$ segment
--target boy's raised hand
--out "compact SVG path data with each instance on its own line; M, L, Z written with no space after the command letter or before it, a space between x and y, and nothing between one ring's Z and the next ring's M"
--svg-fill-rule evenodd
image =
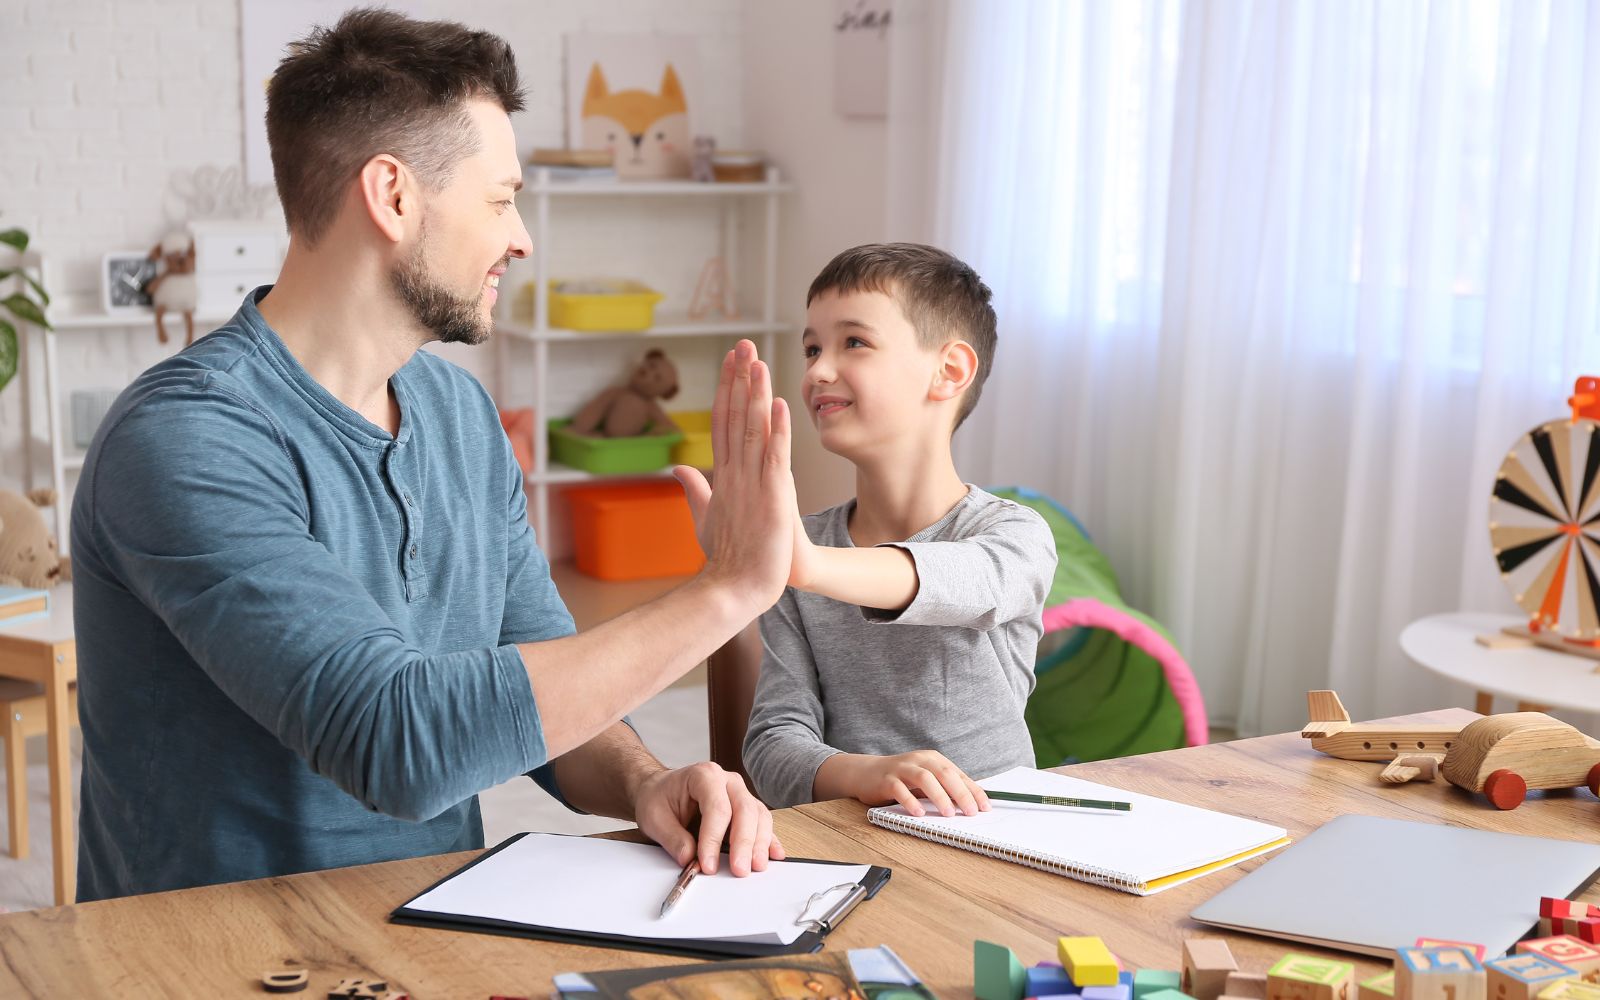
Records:
M787 402L773 396L769 368L758 359L754 344L744 339L724 357L712 413L713 479L715 490L698 470L682 465L672 470L685 491L696 521L698 538L708 560L703 574L726 583L738 597L756 604L752 617L773 605L781 595L789 575L793 546L793 527L797 506L790 462L791 424Z

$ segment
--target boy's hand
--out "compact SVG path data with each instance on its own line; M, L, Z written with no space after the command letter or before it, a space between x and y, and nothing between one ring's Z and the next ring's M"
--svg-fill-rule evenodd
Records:
M713 409L712 432L714 492L700 471L681 465L673 473L683 487L695 517L699 541L708 559L703 575L725 583L733 594L754 604L757 615L778 601L788 577L793 546L791 528L797 506L790 464L790 416L785 400L773 397L769 369L758 359L753 343L744 339L725 356Z
M868 805L882 805L897 801L914 817L926 814L918 795L931 801L942 816L953 816L958 810L969 817L990 808L986 792L940 752L929 750L919 750L892 756L838 754L823 762L823 768L842 768L843 786L853 791L854 797Z

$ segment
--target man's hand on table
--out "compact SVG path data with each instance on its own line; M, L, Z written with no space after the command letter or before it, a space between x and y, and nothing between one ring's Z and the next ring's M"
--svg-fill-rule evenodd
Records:
M740 776L707 761L680 768L660 771L641 781L634 804L634 815L641 832L662 846L682 866L698 855L703 874L716 873L724 837L729 840L729 862L732 873L739 877L766 869L768 860L783 860L786 852L773 834L771 811L751 794ZM688 828L698 819L698 836Z

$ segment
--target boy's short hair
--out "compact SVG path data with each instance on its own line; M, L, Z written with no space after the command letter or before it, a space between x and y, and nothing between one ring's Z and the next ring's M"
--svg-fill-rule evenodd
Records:
M319 27L291 46L268 84L266 123L276 186L290 231L314 244L332 223L354 177L373 156L387 152L406 164L430 190L447 185L456 163L476 152L476 139L464 101L475 98L494 100L509 114L524 107L513 54L504 39L451 22L414 20L384 8L367 8L348 11L332 28Z
M997 338L997 318L990 301L993 294L972 268L951 254L929 245L906 243L858 245L835 256L814 279L807 294L807 306L826 291L846 294L862 291L877 291L894 298L915 330L919 345L928 350L938 350L954 339L963 340L973 347L978 363L972 383L965 392L952 430L959 427L976 405L993 362Z

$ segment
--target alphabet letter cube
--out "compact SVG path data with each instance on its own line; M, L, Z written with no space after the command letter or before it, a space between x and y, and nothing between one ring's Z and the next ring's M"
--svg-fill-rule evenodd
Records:
M1470 950L1460 947L1418 948L1398 948L1395 966L1395 1000L1486 1000L1486 981L1484 969Z
M1546 987L1539 995L1539 1000L1600 1000L1600 986L1580 980L1563 980Z
M1490 960L1484 963L1487 977L1488 1000L1535 1000L1539 993L1555 982L1579 978L1578 971L1534 953L1520 953Z
M1395 989L1395 974L1392 968L1390 970L1362 981L1358 984L1357 995L1357 1000L1393 1000Z
M1349 1000L1354 973L1353 964L1318 957L1289 953L1268 971L1267 1000Z
M1586 943L1571 935L1559 935L1519 942L1516 949L1517 953L1535 953L1553 962L1576 970L1584 981L1593 983L1600 979L1600 947Z

